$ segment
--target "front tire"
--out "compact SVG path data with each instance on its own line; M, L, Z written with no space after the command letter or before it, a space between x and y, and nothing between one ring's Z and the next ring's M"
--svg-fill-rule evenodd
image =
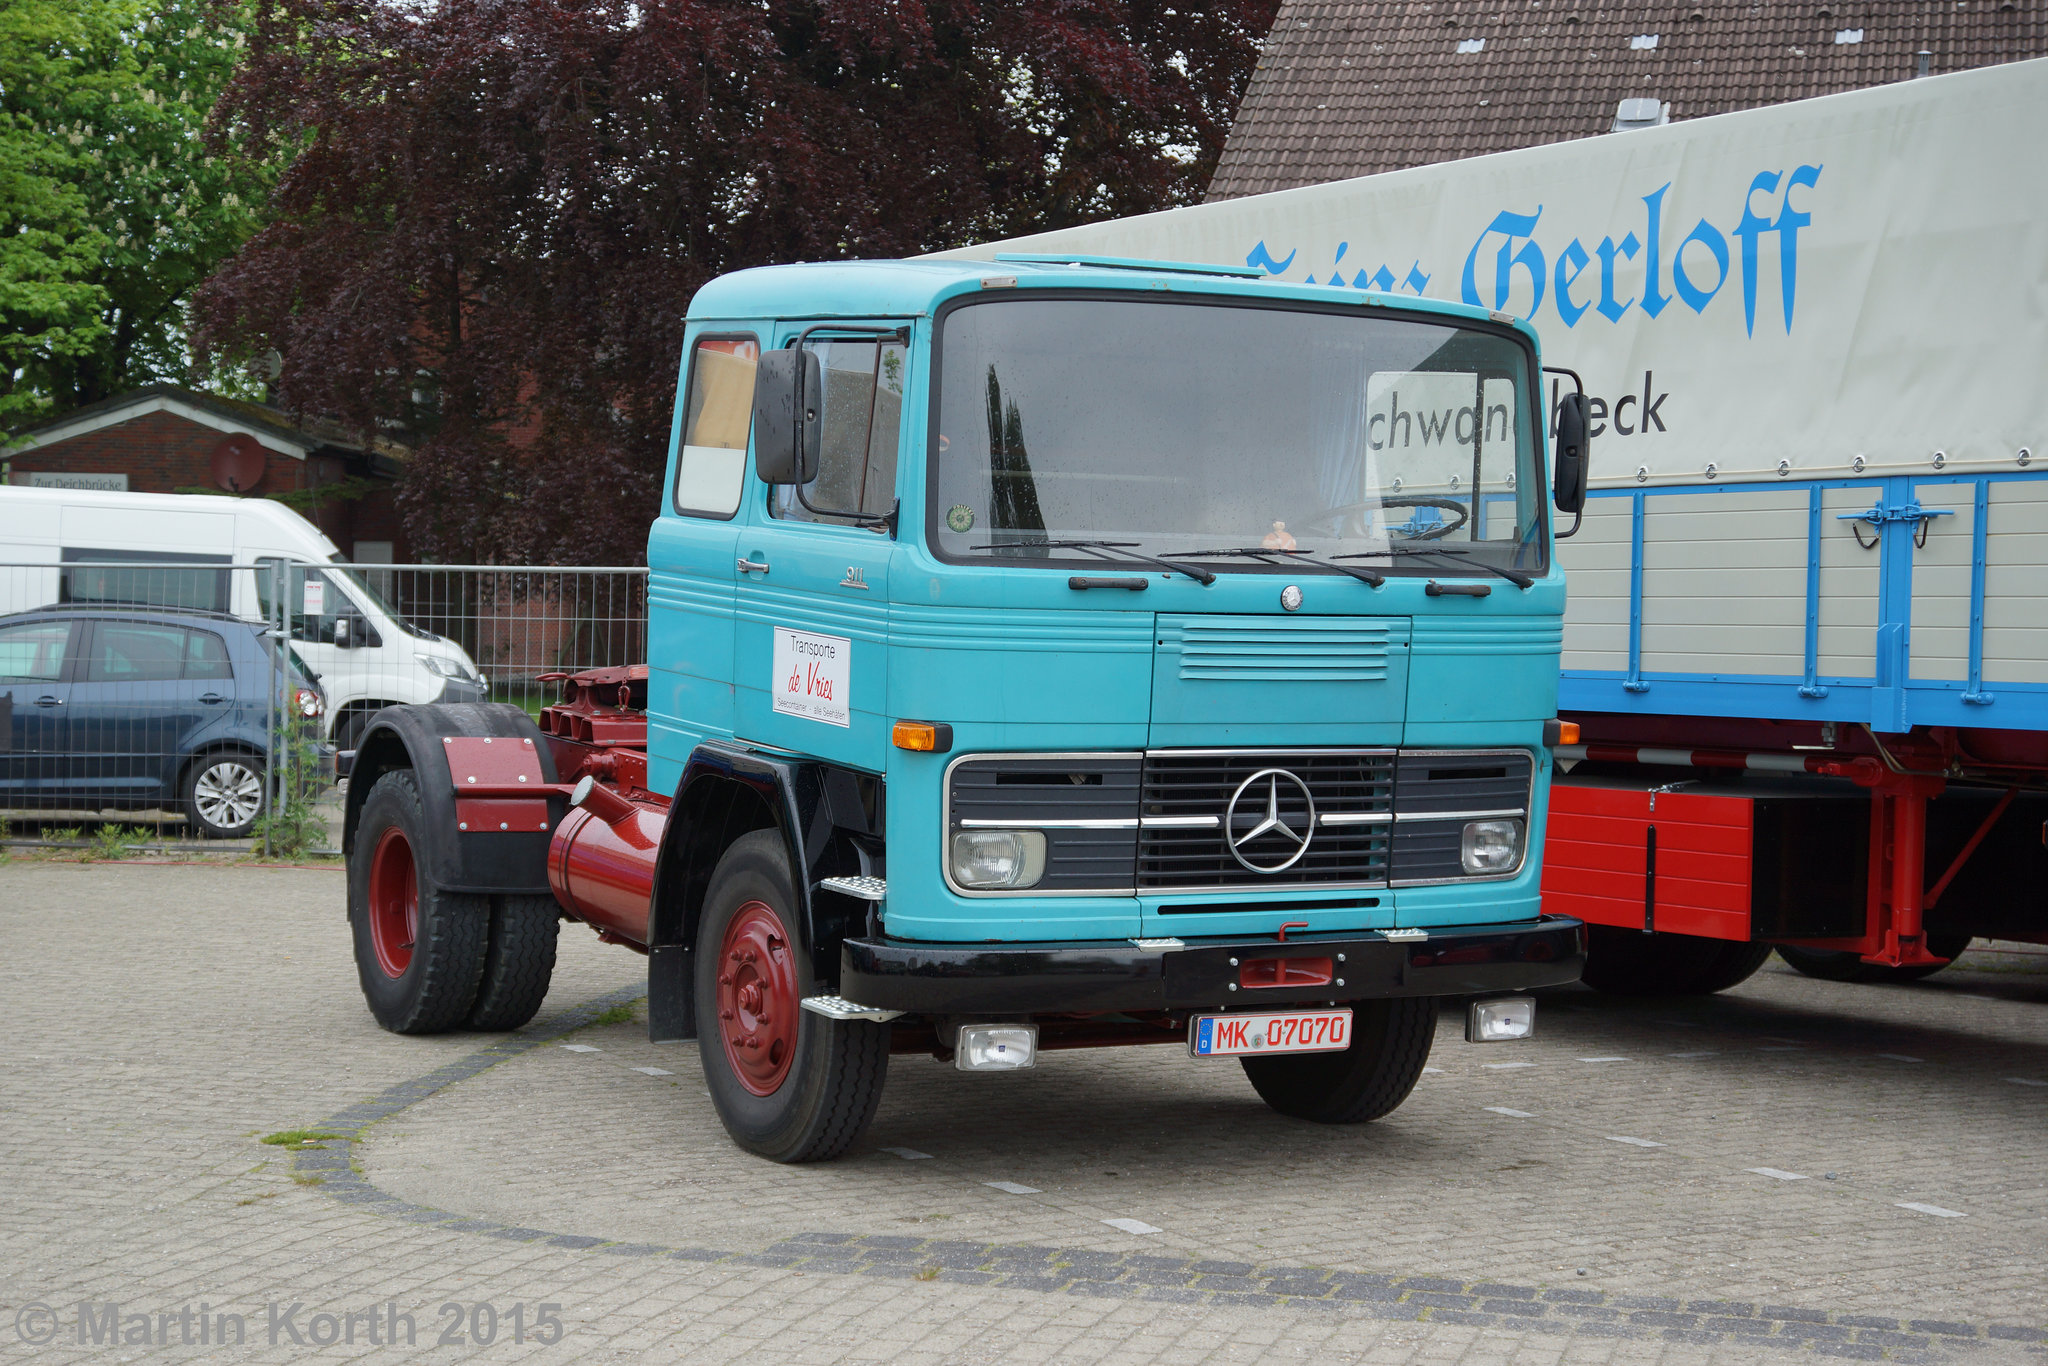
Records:
M1342 1052L1241 1058L1242 1067L1255 1090L1270 1108L1284 1115L1326 1124L1368 1123L1393 1111L1405 1100L1423 1071L1433 1043L1439 1003L1435 997L1407 997L1353 1003L1354 1028L1352 1045Z
M827 1160L841 1155L862 1136L879 1103L886 1075L890 1035L888 1024L832 1020L801 1009L801 997L816 977L801 935L788 853L778 830L747 834L729 847L712 874L700 922L695 983L695 1009L705 1081L722 1122L736 1145L783 1164Z
M196 833L205 838L240 838L248 836L264 810L264 761L248 753L231 751L205 755L193 761L187 768L182 786L181 799L189 824Z
M488 897L442 891L433 881L426 860L428 825L413 772L396 769L381 776L364 801L349 869L349 913L360 982L372 1015L387 1030L408 1035L440 1032L463 1025L476 1002L486 960L491 911Z
M1648 933L1608 926L1589 926L1588 946L1582 982L1606 994L1653 997L1712 994L1733 987L1754 974L1770 956L1770 944L1722 940L1663 932Z

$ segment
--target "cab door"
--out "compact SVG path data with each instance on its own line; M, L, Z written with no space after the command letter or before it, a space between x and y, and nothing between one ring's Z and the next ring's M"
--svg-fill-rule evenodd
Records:
M887 687L888 574L894 544L891 520L898 504L897 467L905 420L905 388L910 357L906 330L884 323L812 331L800 343L818 357L821 373L820 457L816 479L801 488L749 481L747 517L740 534L737 636L739 735L744 738L876 772L885 766L888 742Z
M734 731L734 622L739 523L748 478L747 455L759 337L752 330L697 331L688 343L676 413L668 484L661 512L650 529L648 607L650 782L656 791L673 793L690 750L703 739L731 738Z

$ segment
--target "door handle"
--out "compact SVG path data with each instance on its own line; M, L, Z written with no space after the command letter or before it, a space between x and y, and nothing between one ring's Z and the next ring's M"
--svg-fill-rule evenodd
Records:
M42 707L54 707L63 705L63 699L49 695L45 695L36 699L35 705Z
M219 704L225 700L222 695L214 692L210 692L200 695L199 700L202 704L212 705Z
M757 561L742 557L737 560L737 569L743 573L752 573L757 572L765 575L770 570L770 565L765 559Z

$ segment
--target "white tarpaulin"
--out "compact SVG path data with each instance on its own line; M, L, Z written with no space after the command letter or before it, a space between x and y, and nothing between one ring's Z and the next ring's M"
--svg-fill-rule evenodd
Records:
M1577 369L1595 401L1594 482L1603 486L1930 470L1938 450L1946 469L2013 469L2021 448L2048 456L2048 58L1055 232L949 253L1054 252L1255 265L1283 279L1468 302L1534 320L1549 363Z

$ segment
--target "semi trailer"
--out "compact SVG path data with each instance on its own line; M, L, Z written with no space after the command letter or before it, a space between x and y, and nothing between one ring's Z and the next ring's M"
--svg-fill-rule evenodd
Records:
M2034 141L2048 122L2048 60L2036 60L1082 227L963 252L1133 252L1232 263L1393 301L1440 297L1504 311L1537 327L1551 356L1584 374L1598 444L1582 531L1558 548L1569 578L1559 705L1582 737L1555 751L1543 904L1589 924L1588 984L1639 994L1711 992L1744 979L1775 949L1802 972L1848 980L1906 980L1939 970L1976 936L2048 943L2048 295L2048 186Z
M1014 1071L1057 1049L1153 1043L1241 1069L1274 1110L1323 1123L1368 1122L1401 1104L1429 1057L1441 999L1460 1001L1475 1043L1528 1037L1535 989L1577 979L1583 924L1540 908L1541 846L1556 746L1573 738L1555 712L1564 582L1552 548L1583 516L1589 401L1569 374L1553 401L1530 324L1497 309L1274 280L1256 267L1068 257L772 266L714 280L690 305L662 506L650 529L647 664L570 676L540 716L489 704L397 706L380 712L359 743L344 816L349 905L360 983L376 1021L395 1032L516 1028L542 1003L564 917L646 958L650 1038L697 1043L712 1104L740 1147L781 1162L841 1154L873 1116L891 1054L922 1053L971 1071Z

